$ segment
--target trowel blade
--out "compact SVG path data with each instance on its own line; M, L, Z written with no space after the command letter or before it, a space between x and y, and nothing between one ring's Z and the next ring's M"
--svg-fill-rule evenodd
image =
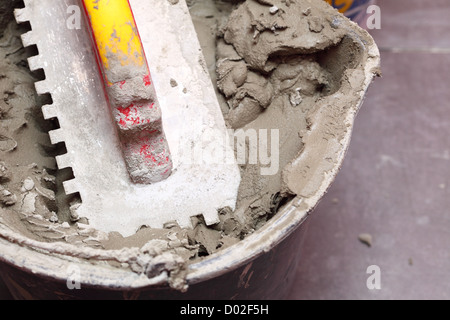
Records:
M16 21L21 22L30 21L32 30L22 36L24 46L37 45L40 54L29 59L30 70L45 69L46 80L36 83L37 94L51 93L53 103L42 108L46 119L57 118L61 128L49 133L53 143L65 142L68 153L57 157L58 169L72 168L75 179L63 183L67 194L80 193L82 204L74 209L79 217L86 217L92 227L106 232L117 231L128 237L144 225L160 229L166 222L177 221L180 226L189 228L191 216L203 215L207 224L218 223L218 209L226 207L235 208L240 179L240 175L221 112L189 13L185 0L172 5L170 1L130 0L163 112L164 127L174 161L174 172L167 180L151 185L136 185L131 182L127 172L109 110L88 29L81 10L81 4L76 0L25 0L25 8L16 10Z

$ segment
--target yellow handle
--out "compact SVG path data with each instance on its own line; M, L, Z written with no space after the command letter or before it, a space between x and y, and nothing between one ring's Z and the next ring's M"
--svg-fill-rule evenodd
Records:
M125 161L130 177L134 183L155 183L167 178L172 173L172 162L169 147L163 130L161 109L157 100L155 89L152 83L150 74L144 51L131 8L128 0L82 0L89 20L105 83L110 107L118 132Z
M138 32L132 11L128 0L83 0L86 11L89 17L93 34L96 44L99 56L106 75L108 75L112 68L117 68L130 66L145 67L148 69L143 48ZM123 81L127 79L120 79L113 82ZM109 79L105 79L109 82Z

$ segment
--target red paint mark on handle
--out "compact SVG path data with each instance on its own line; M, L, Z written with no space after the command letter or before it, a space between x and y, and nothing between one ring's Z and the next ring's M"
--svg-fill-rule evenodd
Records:
M168 155L168 151L166 150L162 150L159 152L155 152L156 149L159 149L159 144L151 139L151 136L153 132L149 132L150 138L143 142L140 148L139 152L142 157L147 161L151 161L154 165L158 166L162 166L166 165L170 162L170 158Z
M143 78L145 86L150 86L151 84L150 74L145 76L143 77L145 78Z
M129 106L125 107L119 107L117 108L119 112L125 116L125 117L129 117L133 107L134 107L134 104L130 104Z

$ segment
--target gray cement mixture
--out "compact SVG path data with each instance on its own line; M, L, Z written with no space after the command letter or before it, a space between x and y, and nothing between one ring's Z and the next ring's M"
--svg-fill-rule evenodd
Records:
M313 135L305 136L314 126L331 137L342 137L349 128L345 125L331 125L332 121L316 120L326 111L328 118L338 117L346 105L354 105L359 98L358 94L341 96L340 105L327 104L326 98L340 90L360 87L365 80L363 71L353 73L351 79L345 71L361 66L361 45L347 36L349 30L342 27L345 18L323 1L311 0L265 0L229 1L194 0L188 1L193 19L228 128L248 130L278 130L280 148L277 172L271 175L261 175L262 163L241 165L242 178L236 211L224 207L220 212L220 223L207 228L201 217L194 218L194 229L181 229L175 224L167 224L164 229L143 228L131 237L125 238L118 233L106 234L93 229L82 220L75 223L70 222L67 205L71 200L64 196L61 184L71 173L57 171L54 156L62 153L64 146L51 146L47 132L58 124L43 120L40 108L48 97L36 95L33 83L42 78L42 74L29 72L25 58L34 54L31 48L24 49L19 38L27 29L14 23L12 8L17 2L0 0L0 222L30 239L46 243L70 243L82 248L99 248L107 250L134 250L157 261L152 264L165 267L144 272L148 275L165 268L170 274L170 286L183 290L187 264L215 253L244 239L267 223L287 201L297 195L309 197L320 179L316 174L334 166L333 162L313 161L300 167L296 163L306 153L317 154L318 161L328 146L327 141L316 141ZM141 272L139 263L119 263L118 266Z

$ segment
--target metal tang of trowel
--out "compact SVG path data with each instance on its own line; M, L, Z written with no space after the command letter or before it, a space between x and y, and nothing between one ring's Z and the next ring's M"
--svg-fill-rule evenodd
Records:
M57 118L61 128L49 132L52 143L65 142L68 153L56 157L58 169L72 168L75 179L63 182L66 195L78 193L82 201L71 206L71 216L75 219L86 218L91 226L105 232L118 231L124 236L130 236L143 226L160 228L169 222L176 222L182 227L191 227L191 217L201 215L208 225L219 223L218 210L225 207L235 208L240 181L240 174L228 133L185 0L177 1L129 0L24 0L25 7L14 12L18 23L29 21L32 30L22 36L24 46L37 45L39 55L29 58L30 70L44 69L46 79L35 84L38 94L51 94L53 103L42 107L45 119ZM67 22L79 12L80 26L75 28Z

